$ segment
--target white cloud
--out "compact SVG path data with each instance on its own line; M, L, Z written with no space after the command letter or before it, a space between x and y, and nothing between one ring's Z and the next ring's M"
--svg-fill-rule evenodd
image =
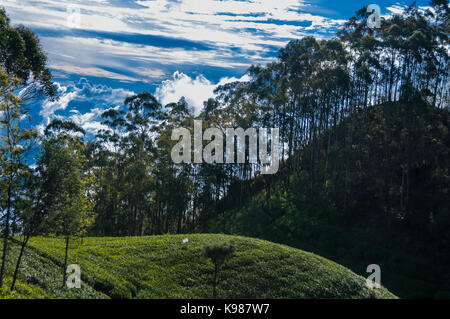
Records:
M92 67L82 67L69 65L55 64L50 64L49 67L53 69L64 71L71 74L77 74L83 76L101 77L105 78L114 79L118 80L122 82L137 82L141 81L146 82L146 79L140 79L123 75L105 70L100 68Z
M402 14L404 12L405 8L404 6L397 5L393 5L391 6L386 8L389 12L390 13L386 15L388 16L392 14Z
M134 68L133 71L134 73L142 76L145 78L151 78L153 79L158 78L156 79L161 78L165 76L165 72L163 70L159 69L155 69L144 67L136 67L138 68Z
M101 115L106 109L94 108L89 112L82 114L79 113L70 115L68 119L72 121L81 127L87 132L91 134L95 134L99 129L107 130L108 128L106 125L102 124Z
M308 5L305 0L221 0L204 0L200 1L184 0L156 0L136 1L132 6L122 5L113 5L108 1L80 0L75 2L71 0L42 0L38 2L31 0L1 0L14 23L22 23L28 26L56 30L70 30L67 20L68 15L66 11L69 5L76 5L80 8L81 22L79 29L101 32L109 32L159 36L187 40L212 46L215 50L190 50L182 47L168 49L161 46L144 45L96 38L86 38L82 41L74 37L47 37L44 42L46 50L50 50L50 56L56 65L69 61L71 65L83 62L84 66L77 67L106 66L114 58L140 62L139 67L149 67L148 63L171 64L186 63L217 67L242 68L252 63L266 63L271 58L266 55L268 46L280 47L286 44L287 39L295 39L308 35L323 37L319 32L329 32L343 24L343 20L327 18L316 14L307 13ZM126 82L139 76L125 76L106 73L106 77L117 78ZM311 27L302 27L291 23L281 24L275 21L298 22L311 21ZM150 78L160 78L164 72L154 71ZM121 63L120 68L125 70L130 64ZM81 72L81 70L73 68L66 71ZM102 74L97 70L87 70L96 74ZM241 49L232 51L231 47Z
M160 101L164 105L175 102L178 102L181 97L185 97L186 100L191 107L194 107L195 114L199 114L203 106L203 102L215 96L213 92L217 86L236 81L248 81L249 77L245 75L239 79L234 77L230 78L223 78L216 84L212 83L202 75L197 76L195 79L185 74L177 71L173 75L172 79L163 81L161 85L155 90L155 95Z
M63 85L59 83L55 83L61 98L57 101L45 100L39 114L44 118L38 126L38 130L42 133L47 125L54 119L71 120L83 128L89 134L96 134L99 129L108 129L102 122L101 114L106 110L112 108L118 109L122 105L125 98L135 94L135 92L123 89L116 89L103 85L95 85L85 79L81 79L78 83L74 83ZM213 83L202 75L193 78L183 73L177 71L173 74L172 78L164 81L161 84L156 90L155 95L160 102L164 105L174 102L178 102L181 97L185 97L190 106L194 108L196 114L199 114L203 106L203 102L209 98L214 97L213 91L220 85L237 81L248 81L249 77L245 75L240 78L232 77L224 77L217 83ZM86 109L85 113L80 109Z
M67 92L67 87L63 86L58 83L54 83L57 87L60 97L57 101L53 101L47 100L43 103L42 108L40 114L46 121L47 126L50 122L50 117L57 111L61 110L65 110L70 102L77 97L77 91L71 92Z
M101 114L106 110L112 108L116 108L123 104L125 98L136 93L131 91L122 89L115 89L102 85L94 85L85 79L81 79L78 83L63 85L56 83L60 97L57 101L51 101L47 100L43 102L40 114L43 119L40 125L38 125L38 130L42 133L46 126L54 119L62 119L71 120L83 128L90 134L95 134L98 129L107 129L102 123ZM81 107L89 110L85 113L81 113L80 108Z
M400 15L404 13L407 8L407 5L404 5L396 4L386 8L386 11L387 9L388 13L382 16L386 18L387 18L393 15ZM422 13L424 13L428 10L432 12L433 13L435 13L435 11L433 7L429 6L418 6L418 11Z

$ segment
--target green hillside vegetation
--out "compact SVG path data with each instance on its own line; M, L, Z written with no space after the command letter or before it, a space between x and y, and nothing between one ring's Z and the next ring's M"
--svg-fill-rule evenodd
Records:
M53 119L42 133L29 126L30 101L39 98L56 99L58 94L47 65L47 59L36 35L24 26L12 26L4 10L0 9L0 210L1 251L0 284L2 296L13 297L205 298L212 295L212 262L202 256L203 244L220 239L232 242L236 247L235 255L223 267L223 279L217 288L217 297L279 298L363 298L392 296L384 290L373 292L364 288L364 280L334 263L302 251L257 240L209 235L189 235L189 243L181 246L181 239L191 233L222 233L261 239L313 252L336 262L363 276L369 264L381 265L383 284L398 297L448 297L450 293L450 221L449 60L450 8L447 0L431 0L431 9L423 10L412 4L402 13L383 18L379 29L373 30L366 25L370 14L362 7L332 39L302 38L288 42L269 64L248 66L248 81L229 83L216 87L215 96L206 101L199 115L185 98L166 105L146 91L127 97L121 106L92 105L102 110L102 128L92 135L67 118ZM176 128L194 128L194 121L202 121L203 129L214 127L225 133L228 128L256 129L279 128L280 170L275 175L261 175L265 164L246 155L243 163L234 164L234 155L224 153L225 163L175 163L170 156L177 141L171 137ZM66 264L81 264L86 285L82 290L61 291ZM20 259L19 243L11 244L11 236L22 237L25 255ZM16 265L20 279L13 292L8 293ZM33 89L22 99L16 95L30 85ZM270 133L271 154L277 134ZM74 238L92 236L81 242ZM202 147L211 142L204 138Z
M224 200L225 212L215 223L211 232L222 232L257 237L311 251L336 261L363 275L368 264L379 264L382 269L382 280L385 286L398 296L407 298L450 297L450 279L448 275L450 210L448 198L449 175L448 177L450 139L449 134L450 114L447 109L434 109L423 103L386 103L361 112L321 136L315 145L308 145L298 154L301 170L294 177L289 173L291 165L288 161L282 171L270 179L263 177L253 180L240 196L245 204L240 205L233 194ZM328 144L327 153L317 154L318 159L311 164L311 147L320 150ZM352 145L344 135L353 126ZM326 165L332 174L324 175ZM409 165L407 187L405 172Z
M226 242L235 248L234 255L223 266L217 291L217 297L222 298L395 298L384 288L372 290L366 287L365 278L358 276L346 268L316 255L289 247L261 240L242 237L221 235L166 235L162 236L117 238L85 238L81 241L74 241L69 262L81 265L83 289L61 289L60 280L63 261L65 243L63 239L33 238L26 251L18 284L14 292L10 293L6 288L0 291L0 296L7 298L153 298L211 298L212 294L211 284L214 268L210 260L202 256L202 249L207 243ZM12 255L17 254L18 246L12 244ZM189 243L182 244L182 238L189 238Z

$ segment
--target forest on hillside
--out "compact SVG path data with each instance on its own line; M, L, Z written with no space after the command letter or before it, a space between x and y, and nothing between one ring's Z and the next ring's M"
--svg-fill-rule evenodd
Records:
M214 98L205 101L201 114L196 116L184 98L164 106L148 91L127 98L122 108L111 108L102 114L107 130L99 130L93 138L73 122L56 119L46 127L44 134L29 126L29 104L39 98L58 98L47 63L47 59L36 35L24 26L13 26L4 10L0 11L0 204L2 236L1 285L4 275L9 239L13 236L20 237L23 251L32 236L59 236L66 239L67 247L71 238L83 236L140 236L168 234L220 232L258 237L320 252L359 270L358 260L378 261L392 272L415 278L426 269L433 270L419 279L428 287L400 287L401 277L387 280L405 296L413 296L416 290L433 297L439 292L450 294L450 281L445 266L450 262L449 131L449 52L450 12L448 0L431 0L432 10L422 10L411 4L404 12L382 20L380 29L368 28L366 7L359 10L332 39L323 40L307 37L289 42L270 64L249 66L247 73L251 81L229 83L219 87ZM280 128L280 170L274 175L261 175L262 163L250 163L248 153L244 164L205 163L174 164L170 152L177 142L171 139L173 128L184 127L193 129L194 120L202 120L203 128L273 128ZM20 268L21 253L17 262L16 275Z

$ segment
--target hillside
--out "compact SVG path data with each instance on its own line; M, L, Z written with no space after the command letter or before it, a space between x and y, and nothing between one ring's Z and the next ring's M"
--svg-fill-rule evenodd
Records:
M311 253L261 240L242 237L221 235L167 235L165 236L117 238L86 238L73 244L70 253L69 263L77 263L81 266L83 283L82 289L62 290L60 286L61 282L61 265L64 255L64 241L59 239L33 238L26 252L20 275L20 281L15 292L0 291L0 295L4 298L184 298L210 298L213 266L210 261L201 256L201 251L206 242L224 241L233 245L236 250L234 256L224 266L218 290L218 298L394 298L385 288L370 290L366 287L364 278L358 276L344 267ZM18 247L13 245L13 256L17 253ZM181 243L184 237L189 239L188 244Z
M400 297L411 298L450 297L450 278L447 274L448 252L450 248L450 210L448 198L449 186L449 154L450 144L449 131L450 117L448 109L435 109L423 102L410 103L388 103L361 110L328 131L306 146L294 156L295 166L288 160L277 175L257 178L239 188L240 196L233 193L223 200L223 211L213 221L211 232L221 232L260 238L310 251L334 260L364 276L368 264L379 264L382 269L382 282L391 291Z
M221 238L236 245L237 254L225 267L218 297L277 298L363 298L391 296L387 291L370 292L363 284L368 264L381 266L381 283L400 298L442 298L450 296L450 171L449 61L450 7L447 0L434 0L426 10L414 3L383 17L375 32L369 22L374 16L363 7L345 22L326 26L328 36L316 36L326 30L304 34L291 24L293 37L279 37L276 46L248 47L246 53L231 43L216 46L223 61L212 56L209 42L204 59L200 50L184 44L178 49L194 48L195 54L175 54L188 57L163 70L168 58L166 46L149 60L134 54L122 54L130 48L127 36L115 39L124 44L120 51L124 74L103 65L105 72L96 72L93 80L86 71L103 67L88 59L66 60L73 48L59 52L65 65L54 72L57 55L46 56L48 41L40 42L39 36L25 26L27 19L10 20L5 10L0 7L0 233L2 237L0 268L1 295L6 297L159 298L204 298L216 295L217 265L201 257L201 251L215 259L234 250L226 245L204 248L204 244ZM63 290L62 271L67 265L62 241L43 238L88 238L71 242L69 264L80 263L85 287L78 290ZM32 238L21 267L20 282L14 291L14 264L21 261L17 243L8 245L14 236L24 238L24 246ZM191 235L189 243L181 245L182 235L196 233L244 236L257 239L211 235ZM249 29L232 28L233 35L244 31L247 44ZM182 85L170 85L171 72ZM258 19L273 24L264 12ZM182 83L195 75L188 88ZM99 49L84 47L98 56ZM111 44L111 39L90 44ZM263 167L269 165L276 170L268 172ZM289 14L295 12L289 0ZM322 258L295 249L313 252ZM243 61L235 55L245 53Z

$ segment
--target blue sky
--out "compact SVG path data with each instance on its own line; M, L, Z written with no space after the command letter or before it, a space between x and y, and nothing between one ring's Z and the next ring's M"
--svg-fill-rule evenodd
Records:
M106 109L120 107L125 97L144 90L154 93L164 104L177 101L182 95L198 111L217 85L240 79L245 80L245 71L252 64L264 64L272 60L277 54L277 50L290 40L312 35L322 39L332 37L345 21L362 7L374 3L379 4L384 15L400 12L402 7L411 1L370 0L366 1L298 0L82 0L76 1L54 0L1 0L0 6L4 6L13 24L23 24L36 32L49 59L49 64L61 96L58 102L43 101L32 109L33 120L41 129L54 118L71 119L92 133L102 127L100 115ZM428 1L421 0L416 2L420 6L428 5Z

